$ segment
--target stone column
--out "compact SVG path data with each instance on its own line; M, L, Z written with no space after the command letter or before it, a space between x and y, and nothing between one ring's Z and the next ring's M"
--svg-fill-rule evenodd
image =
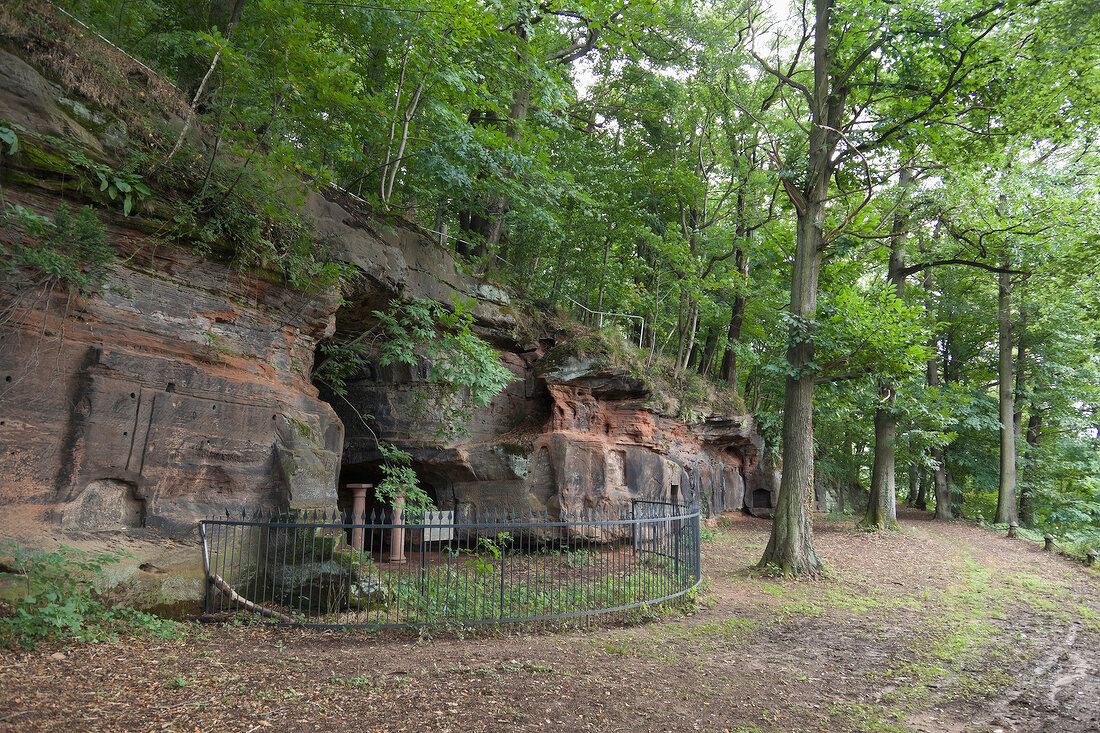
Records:
M406 562L404 554L404 542L405 530L401 527L394 527L391 531L391 545L389 562L392 564L402 564ZM393 507L393 525L399 525L403 523L403 508L405 501L403 493L397 492L394 498Z
M346 485L352 494L352 521L351 546L354 551L361 552L363 548L363 538L365 519L365 502L367 489L373 488L373 484L361 483L356 483Z

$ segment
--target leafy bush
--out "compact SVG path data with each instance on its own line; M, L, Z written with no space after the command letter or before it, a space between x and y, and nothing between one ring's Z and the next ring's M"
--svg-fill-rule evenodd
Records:
M107 553L90 554L64 545L54 552L27 549L12 541L7 540L0 544L0 553L11 558L10 565L0 566L0 574L19 577L24 593L9 602L12 612L0 618L0 646L34 648L39 642L67 638L83 642L109 640L117 631L146 631L165 637L178 635L182 630L182 625L130 608L121 606L110 608L97 597L92 586L94 579L102 577L106 566L119 562L124 556Z

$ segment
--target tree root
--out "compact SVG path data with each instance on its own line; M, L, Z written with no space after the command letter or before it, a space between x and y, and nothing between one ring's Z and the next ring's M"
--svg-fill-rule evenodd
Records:
M257 604L239 595L226 581L216 574L211 574L211 581L216 589L223 593L231 603L236 603L243 607L246 611L259 614L264 617L275 618L283 622L289 623L293 621L290 616L266 607Z

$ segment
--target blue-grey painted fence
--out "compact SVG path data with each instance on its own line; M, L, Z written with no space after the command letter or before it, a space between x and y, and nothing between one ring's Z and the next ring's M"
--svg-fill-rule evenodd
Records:
M454 519L450 511L420 515L388 513L353 516L320 512L254 512L205 520L200 524L206 572L206 612L246 613L280 624L310 627L384 627L536 621L612 613L681 598L695 587L701 578L699 508L658 502L633 501L629 511L583 511L552 519L546 513L487 512Z

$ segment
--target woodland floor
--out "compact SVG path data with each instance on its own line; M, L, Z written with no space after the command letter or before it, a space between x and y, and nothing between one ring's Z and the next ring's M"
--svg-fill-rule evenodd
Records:
M710 586L692 615L673 615L636 626L605 624L554 630L380 634L283 630L260 626L190 625L185 638L169 641L133 639L110 643L0 653L0 730L371 731L923 731L941 733L972 731L1100 731L1100 573L1001 534L958 523L933 523L924 513L902 509L902 532L870 535L853 530L853 520L816 520L816 547L831 571L827 581L799 582L761 578L746 570L761 556L769 522L735 516L723 524L716 540L704 546L704 572Z

